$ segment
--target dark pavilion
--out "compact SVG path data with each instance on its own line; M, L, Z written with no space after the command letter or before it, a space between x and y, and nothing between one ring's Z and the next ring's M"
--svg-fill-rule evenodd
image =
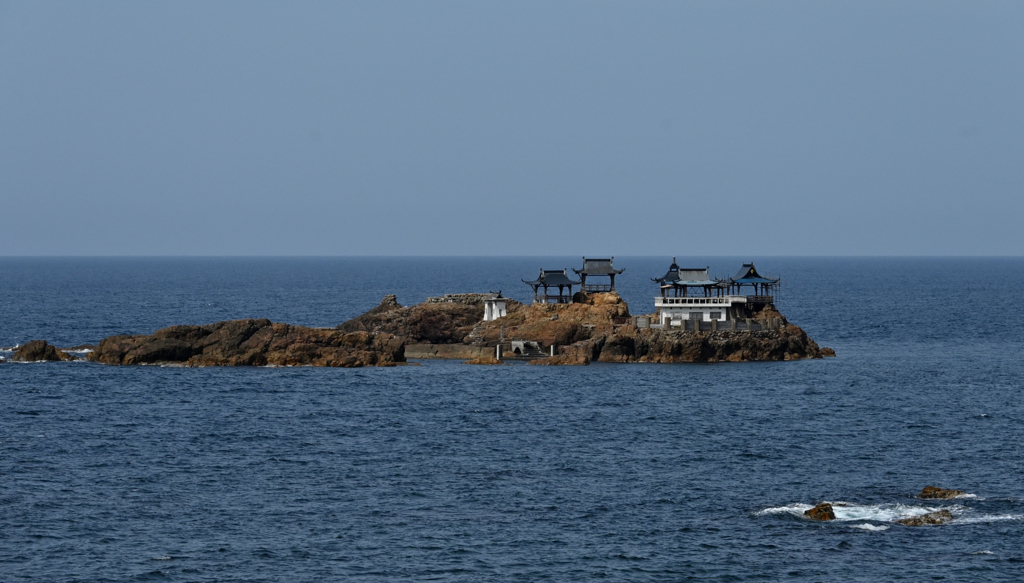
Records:
M655 299L659 325L664 327L699 330L717 330L718 323L730 326L730 329L751 329L762 324L750 324L748 320L775 301L774 295L779 289L780 279L761 276L752 263L746 263L733 278L720 279L710 277L707 268L680 268L674 258L665 276L651 279L659 284L661 295Z
M770 298L779 290L780 279L763 277L757 271L753 263L745 263L735 277L722 281L727 285L729 292L738 295L742 295L742 290L743 286L750 286L754 296L758 296ZM771 298L767 300L771 304Z
M541 269L539 277L534 281L521 280L534 289L534 303L549 303L568 304L572 302L572 286L582 284L582 282L570 279L566 269L560 270L549 270ZM550 288L558 288L558 294L553 296L550 292ZM539 292L543 286L543 295Z
M580 276L581 280L582 291L592 293L611 292L615 292L615 276L622 273L625 269L615 270L613 266L613 261L614 257L607 259L599 259L583 257L584 265L582 270L572 269L576 274ZM602 277L608 277L608 283L587 283L587 278L595 276Z
M652 278L652 281L659 283L662 297L680 297L701 296L705 297L722 296L729 287L720 280L711 279L708 273L710 267L700 268L681 268L677 265L675 256L665 276L658 278ZM696 293L690 293L692 289Z

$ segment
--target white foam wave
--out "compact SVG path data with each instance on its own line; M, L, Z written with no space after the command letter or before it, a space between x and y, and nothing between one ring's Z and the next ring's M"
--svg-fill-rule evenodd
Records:
M1015 521L1024 520L1024 515L1016 514L1017 515L1008 514L1004 515L991 515L971 516L969 515L958 519L957 522L963 524L982 523L1006 521Z
M882 525L873 525L869 523L865 523L858 525L854 525L849 528L854 529L859 529L863 531L869 531L873 532L884 531L888 531L889 527Z
M897 503L890 504L864 505L841 502L831 502L837 522L863 521L884 522L893 522L897 520L922 515L945 508L951 511L955 515L962 513L963 508L959 506L933 507L901 504ZM759 511L755 515L791 514L802 518L805 511L814 507L808 504L795 503L789 505L769 508Z
M858 525L853 525L849 528L854 529L859 529L863 531L869 531L873 532L884 531L888 531L889 527L882 525L873 525L869 523L865 523Z
M802 516L805 511L814 507L811 505L796 503L788 506L774 507L764 509L754 514L759 516L788 513L792 514Z
M978 551L970 553L970 554L975 555L991 555L995 554L991 551L987 550L981 550L983 551Z

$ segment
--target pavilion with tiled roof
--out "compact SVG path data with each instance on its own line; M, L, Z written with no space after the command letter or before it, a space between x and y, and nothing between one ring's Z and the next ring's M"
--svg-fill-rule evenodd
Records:
M708 275L709 267L701 268L681 268L677 265L675 256L665 276L651 279L660 284L662 297L668 297L669 292L673 293L675 297L690 297L690 289L702 291L704 297L710 297L716 295L722 295L727 286L723 285L719 280L713 279Z
M607 259L599 259L583 257L584 262L584 266L582 270L572 269L581 279L582 291L591 293L606 292L615 292L615 276L622 273L624 269L615 270L613 266L613 261L614 257ZM605 284L587 283L587 276L609 277L609 283Z
M750 286L756 296L771 296L774 292L778 290L780 279L765 277L758 273L753 263L745 263L736 275L722 282L727 286L731 293L742 295L742 290L743 286Z
M582 281L572 280L567 274L567 269L559 270L549 270L541 269L539 277L533 281L521 280L534 289L534 303L545 303L549 302L567 304L572 302L572 286L581 285ZM549 292L549 288L558 288L558 294L552 296ZM545 288L543 294L539 291L541 287Z

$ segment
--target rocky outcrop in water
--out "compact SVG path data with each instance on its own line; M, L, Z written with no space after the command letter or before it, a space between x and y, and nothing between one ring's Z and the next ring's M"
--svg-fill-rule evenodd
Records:
M499 360L493 356L483 356L465 361L464 360L464 364L477 365L502 365L506 363Z
M49 361L65 361L76 360L74 357L60 350L43 340L33 340L19 347L14 353L12 357L12 361L26 362Z
M344 332L369 332L390 334L400 337L408 343L458 344L462 342L483 319L484 309L482 304L462 303L424 303L409 307L401 306L394 295L387 295L378 306L363 314L338 326L338 330Z
M265 319L247 319L221 322L200 326L173 326L159 330L151 335L113 336L103 340L87 359L106 364L120 365L143 364L179 364L187 366L316 366L339 367L388 366L404 362L404 341L389 334L360 331L348 332L331 329L317 329L272 322Z
M674 330L640 329L633 327L622 327L610 336L594 339L590 343L597 355L596 360L603 362L638 362L661 363L704 362L777 361L820 358L818 346L799 327L789 324L777 330L753 331L713 331L699 332Z
M938 525L946 523L950 521L954 518L950 510L941 510L907 518L896 520L895 523L907 526L915 526Z
M934 486L925 486L917 498L926 499L951 499L964 494L964 492L960 490L955 490L939 488Z
M820 503L813 508L804 512L804 516L812 520L824 521L835 520L836 517L832 505L828 503Z
M551 357L530 362L541 365L584 365L595 361L661 363L766 361L793 360L822 357L822 350L798 327L788 323L771 305L752 315L754 320L782 322L779 328L749 332L725 330L696 332L692 331L639 328L632 324L628 305L615 293L580 294L573 304L539 304L527 305L507 299L507 316L488 322L482 322L483 306L477 303L425 303L410 307L401 307L394 296L387 296L381 304L368 312L339 326L341 331L366 331L392 334L418 346L460 345L491 349L502 340L517 339L535 341L546 347L554 345L558 351ZM422 354L443 353L437 350L417 350Z

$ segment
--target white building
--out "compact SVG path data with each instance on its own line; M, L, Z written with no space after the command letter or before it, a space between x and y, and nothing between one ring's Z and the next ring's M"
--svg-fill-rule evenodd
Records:
M745 308L747 301L746 296L734 296L705 297L655 297L655 303L659 323L664 326L681 326L685 320L697 320L707 322L714 320L724 321L732 319L729 314L736 312L729 309L737 305Z
M743 319L775 301L772 293L778 289L779 279L761 277L752 263L747 263L734 278L722 279L712 279L708 273L708 268L679 268L674 259L665 276L651 279L660 284L661 296L655 298L655 305L658 316L658 323L663 326L685 326L684 321L700 321L705 322ZM750 286L756 295L740 295L744 286Z
M484 299L484 317L483 321L491 321L506 316L506 299L502 297L500 291L496 294L492 294Z

